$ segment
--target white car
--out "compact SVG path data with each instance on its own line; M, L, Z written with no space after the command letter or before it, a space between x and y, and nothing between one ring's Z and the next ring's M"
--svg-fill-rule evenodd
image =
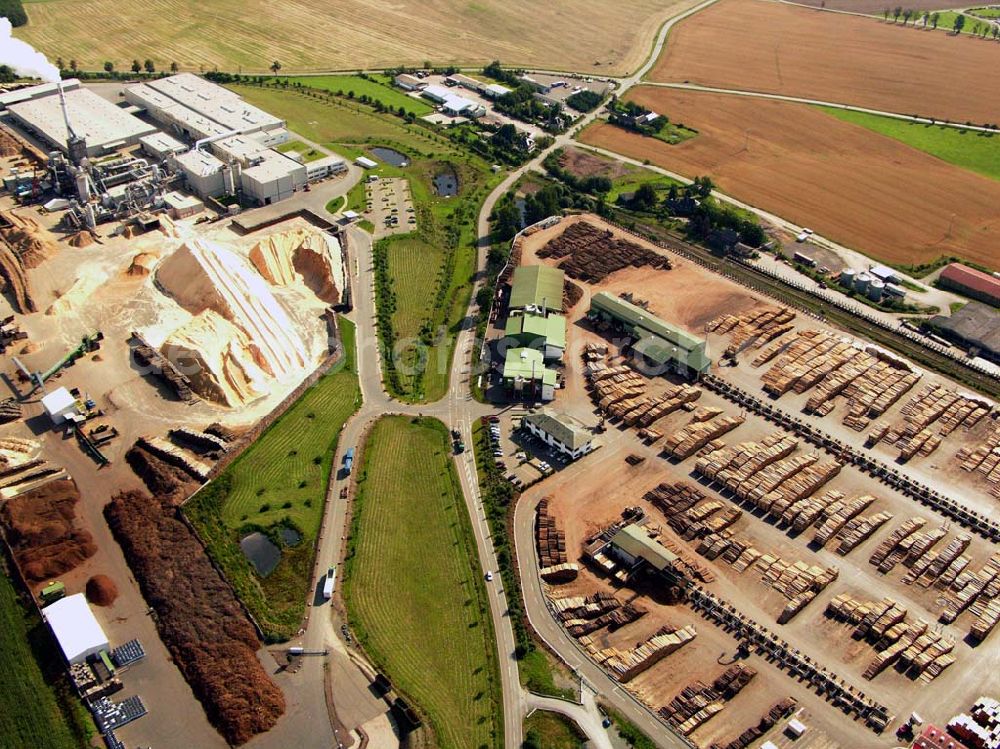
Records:
M485 575L485 579L487 582L491 582L493 578L493 574L492 571L486 571Z

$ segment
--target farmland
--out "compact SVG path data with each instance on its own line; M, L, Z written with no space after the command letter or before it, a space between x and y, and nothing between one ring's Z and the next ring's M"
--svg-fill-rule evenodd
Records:
M502 720L495 648L486 595L476 557L469 519L449 454L448 436L443 423L389 415L376 423L365 446L345 568L344 594L351 624L363 648L406 697L413 700L431 724L439 747L451 749L500 746Z
M262 627L273 637L287 637L297 629L304 608L305 594L311 569L313 544L320 524L337 437L345 421L358 408L360 397L356 371L353 324L342 319L340 323L346 357L307 391L245 453L185 506L185 513L194 524L210 552ZM272 536L283 526L295 527L304 537L297 546L285 546L279 566L266 578L259 579L237 545L244 533L260 529Z
M584 142L651 162L689 177L709 174L724 192L802 225L808 225L833 240L887 262L909 264L933 260L942 255L955 255L989 265L995 262L996 234L1000 227L994 207L1000 199L1000 184L949 164L892 139L836 119L811 106L734 96L669 90L643 87L629 94L635 100L699 129L699 137L674 147L600 123L585 130Z
M88 735L93 729L85 727L89 720L78 714L82 708L68 689L63 693L53 685L56 681L63 682L62 663L48 629L36 616L30 615L21 605L6 570L0 567L0 666L4 674L4 688L0 693L0 744L6 747L49 747L53 749L70 749L86 744ZM40 664L45 664L46 674Z
M852 123L897 140L948 162L1000 181L1000 135L989 134L943 126L917 123L858 112L833 108L823 108L830 114L844 121Z
M991 123L1000 121L1000 103L995 96L970 96L967 87L954 85L954 81L977 81L977 90L994 90L1000 83L996 45L990 42L885 23L880 20L823 12L761 0L723 0L678 24L671 32L670 43L649 76L654 81L685 82L716 87L781 94L960 122Z
M372 76L375 80L358 76L332 76L304 76L283 78L279 80L287 80L289 84L335 92L342 91L346 94L352 91L356 98L365 95L395 109L401 107L419 116L432 112L433 108L424 100L408 96L401 90L392 86L391 80L387 75Z
M383 0L296 0L280 4L257 1L247 3L230 0L213 1L210 13L193 0L159 0L136 2L48 0L27 5L29 23L17 33L51 57L75 58L83 69L99 69L106 59L125 70L132 58L152 58L164 70L173 61L185 70L213 69L264 73L276 58L286 72L293 73L424 64L481 64L497 58L514 65L621 75L636 68L648 53L659 23L691 3L632 0L616 5L595 1L558 0L541 6L528 0L489 4L442 0L432 3L388 3ZM583 16L587 23L574 23Z

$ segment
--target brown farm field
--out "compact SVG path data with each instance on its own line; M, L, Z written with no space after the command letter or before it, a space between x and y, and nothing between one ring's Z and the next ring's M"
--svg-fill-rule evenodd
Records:
M1000 183L944 162L894 140L832 117L815 107L785 102L641 86L629 94L631 99L699 130L699 136L676 146L602 123L589 127L581 137L584 142L637 159L648 159L654 164L689 177L709 174L723 192L801 225L809 225L820 234L883 261L902 264L921 263L951 254L992 266L996 261L996 247L1000 234Z
M420 3L379 0L292 0L285 2L215 0L209 4L186 0L115 1L111 0L47 0L25 4L30 23L16 33L53 58L75 59L82 69L100 69L105 60L113 61L120 70L127 69L133 58L154 60L161 70L176 62L184 70L217 68L235 72L265 72L276 59L286 72L322 71L424 64L477 64L499 59L508 64L620 76L637 68L649 53L658 27L665 19L694 4L692 0L629 0L615 5L594 0L557 0L541 5L525 0L500 3L435 0Z
M1000 121L1000 99L995 96L976 96L956 81L975 82L975 91L993 91L1000 87L1000 50L992 41L956 37L942 31L922 30L862 17L826 12L766 0L723 0L685 20L671 31L670 41L649 77L654 81L690 83L731 89L775 93L907 114L916 114L960 122L991 123Z

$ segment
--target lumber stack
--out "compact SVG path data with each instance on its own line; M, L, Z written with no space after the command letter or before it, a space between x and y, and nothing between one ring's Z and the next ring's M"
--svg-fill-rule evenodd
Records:
M21 404L14 398L8 398L0 401L0 424L3 424L20 419L22 414Z
M732 356L741 351L751 348L757 348L780 337L792 329L791 323L796 314L788 308L766 308L738 315L726 314L709 322L707 326L708 331L723 334L730 334L730 342L725 352L725 356Z
M707 421L693 422L666 438L664 442L664 452L669 456L679 459L684 459L692 455L710 442L744 423L745 419L739 416L724 416Z
M966 608L971 608L974 615L981 617L991 603L1000 593L1000 553L994 553L986 563L976 572L964 571L956 576L945 595L945 602L939 618L943 623L952 623Z
M903 583L910 584L918 582L926 588L951 565L954 561L958 559L970 544L971 538L964 534L952 539L940 552L931 552L923 555L912 563L910 570L903 579Z
M792 714L798 703L794 698L786 697L773 705L760 719L758 723L742 732L738 737L726 743L712 743L708 749L745 749L755 743L777 723Z
M697 634L693 624L678 629L668 626L663 627L647 640L638 643L630 650L621 650L617 648L599 648L595 639L588 636L580 638L580 642L594 657L597 662L602 665L621 683L626 683L645 671L667 656L692 641Z
M685 540L699 539L711 534L717 534L732 526L742 515L742 511L718 500L706 501L706 495L698 488L685 482L679 482L674 484L663 483L646 493L643 497L663 513L672 529Z
M733 699L756 675L756 671L752 668L739 663L728 668L709 685L697 681L687 686L665 706L659 710L659 714L684 735L689 735L723 709L727 700Z
M942 439L960 427L970 429L991 412L991 406L986 402L941 385L928 384L915 394L901 409L902 421L886 429L879 429L879 437L870 441L886 441L898 448L901 459L907 460L917 455L925 456L931 454L940 444Z
M536 512L536 541L539 558L539 565L543 568L566 563L567 559L565 533L557 528L555 517L549 514L549 497L540 500Z
M823 546L835 535L840 532L849 521L865 510L876 501L872 495L864 495L845 502L840 502L835 508L831 506L831 510L817 529L812 539L814 543Z
M877 567L880 572L884 573L889 571L905 557L906 551L902 545L904 541L922 528L927 523L924 518L917 516L907 520L883 539L869 558L869 562Z
M993 496L1000 498L1000 427L992 426L986 436L983 442L974 447L963 446L956 454L956 458L959 462L962 469L968 472L977 472L983 475L990 485Z
M842 556L847 554L870 537L875 531L891 519L893 514L883 511L865 516L858 516L848 521L837 535L840 542L836 549L836 553Z

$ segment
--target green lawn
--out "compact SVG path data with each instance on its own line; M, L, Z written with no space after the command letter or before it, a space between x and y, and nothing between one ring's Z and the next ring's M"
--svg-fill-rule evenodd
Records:
M861 126L873 131L893 138L948 162L1000 181L1000 134L991 135L950 127L918 123L859 112L823 107L824 111L839 119Z
M302 155L304 164L306 163L324 158L326 154L313 148L307 144L296 140L292 140L278 146L277 150L283 153L296 152Z
M351 624L360 644L401 693L414 702L429 722L441 749L493 748L502 746L502 707L495 646L487 598L467 510L449 452L448 429L438 420L387 416L376 422L365 445L346 561L343 590Z
M250 102L285 119L290 129L350 159L369 154L373 146L384 145L408 154L410 165L400 169L382 162L367 174L408 179L418 221L417 237L425 243L439 248L441 261L438 285L430 292L434 301L424 325L434 333L425 358L433 364L417 377L398 377L390 367L383 368L386 388L397 398L411 402L438 400L447 390L454 339L468 306L476 258L476 217L484 198L505 175L491 173L488 163L437 133L432 126L407 122L393 115L374 112L373 108L329 94L308 92L295 88L271 88L249 85L231 86ZM451 199L435 195L433 188L433 177L446 168L458 174L459 194ZM348 194L348 209L364 211L364 186L356 186ZM387 330L379 326L385 345ZM404 317L417 313L404 310Z
M298 629L311 580L314 545L319 528L336 444L342 425L360 406L360 392L356 373L353 323L340 318L340 329L347 356L302 395L297 402L225 471L187 503L183 509L231 583L270 638L278 639L290 637ZM265 578L259 578L238 547L239 539L250 530L262 530L273 538L285 524L301 531L304 540L294 547L285 547L278 567Z
M699 134L694 130L679 124L669 123L653 136L653 137L671 145L675 145L695 137Z
M389 242L387 251L390 275L397 298L397 310L394 316L394 323L399 337L418 337L423 322L431 315L438 278L444 255L441 247L428 243L417 235L404 235Z
M72 749L87 745L94 729L82 704L71 692L61 656L48 628L19 601L6 569L0 563L0 668L3 674L3 688L0 692L0 747L44 747L48 749Z
M534 712L524 722L524 749L582 749L584 742L583 734L574 722L559 714L540 710Z
M292 86L298 83L305 87L320 89L335 92L342 91L345 95L353 90L356 98L365 95L395 109L401 107L419 117L434 111L432 106L424 100L408 96L404 91L392 85L390 77L382 75L373 75L374 81L354 75L331 75L327 76L307 76L291 77L287 79Z

